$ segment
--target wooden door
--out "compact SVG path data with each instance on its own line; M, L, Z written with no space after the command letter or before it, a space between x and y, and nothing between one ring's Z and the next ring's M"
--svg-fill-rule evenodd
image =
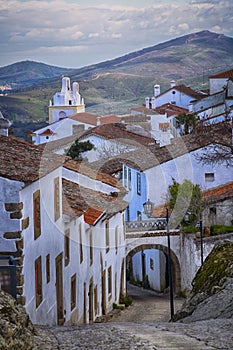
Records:
M90 323L93 322L94 318L94 309L93 311L94 305L93 301L94 299L94 292L93 285L93 281L91 278L89 286L89 321Z
M62 253L56 257L56 289L57 309L57 323L58 325L62 325L63 324L65 320L64 315L63 294L63 276L62 257L63 259Z
M106 272L104 269L102 272L102 314L105 315L106 315Z

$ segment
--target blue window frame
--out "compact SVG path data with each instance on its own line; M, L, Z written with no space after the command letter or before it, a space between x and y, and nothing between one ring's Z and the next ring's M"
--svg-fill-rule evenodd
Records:
M141 175L138 171L137 173L137 194L140 195L141 195Z

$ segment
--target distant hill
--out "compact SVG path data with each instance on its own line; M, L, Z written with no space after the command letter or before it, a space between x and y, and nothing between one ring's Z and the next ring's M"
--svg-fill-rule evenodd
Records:
M64 73L68 72L71 69L57 67L48 65L43 63L36 62L27 60L28 61L24 61L16 63L0 68L0 85L11 84L14 89L20 86L32 84L46 79L50 79Z
M85 100L86 106L89 111L102 115L112 113L124 114L129 112L130 107L143 103L146 96L151 96L153 92L153 85L157 83L161 85L161 90L167 89L171 79L175 79L178 84L182 83L195 88L208 88L208 76L233 67L233 39L224 35L205 31L196 33L186 35L157 45L133 52L115 59L77 69L65 69L57 67L52 67L45 64L27 61L0 68L0 82L17 83L20 87L15 93L0 99L0 109L5 117L21 123L44 122L47 118L47 106L54 93L61 90L61 75L65 74L70 77L72 81L78 81L80 85L80 91ZM20 102L21 111L16 112ZM26 113L21 112L26 107Z

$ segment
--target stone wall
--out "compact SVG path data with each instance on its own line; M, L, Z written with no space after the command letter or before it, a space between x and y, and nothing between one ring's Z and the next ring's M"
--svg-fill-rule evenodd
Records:
M33 349L33 344L34 342L33 337L35 333L34 328L29 318L24 309L21 305L17 305L16 300L6 293L0 290L0 330L1 328L0 337L0 350L10 350L14 349L23 350L27 349L28 350Z

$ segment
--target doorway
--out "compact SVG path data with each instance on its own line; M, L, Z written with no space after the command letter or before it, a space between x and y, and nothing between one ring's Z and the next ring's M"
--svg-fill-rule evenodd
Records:
M63 294L63 273L62 262L63 256L61 252L56 258L56 290L57 310L57 324L60 325L64 324L65 319L64 316Z

